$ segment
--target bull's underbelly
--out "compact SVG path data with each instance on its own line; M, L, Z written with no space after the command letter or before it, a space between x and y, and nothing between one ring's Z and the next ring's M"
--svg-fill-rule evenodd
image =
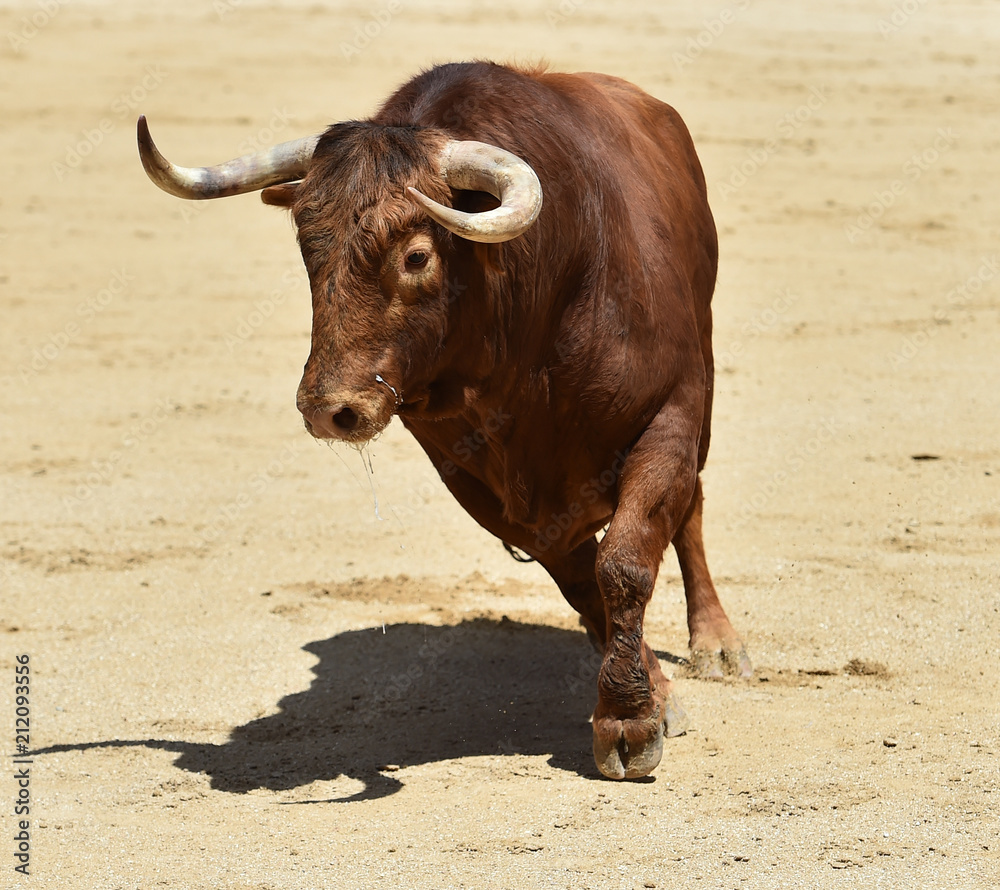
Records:
M409 420L407 425L432 460L446 485L472 516L494 534L509 540L505 527L514 526L532 541L536 550L571 550L606 525L615 510L618 480L628 451L619 449L605 453L598 444L578 435L560 435L560 429L530 427L506 412L492 410L480 415L451 418L423 425Z

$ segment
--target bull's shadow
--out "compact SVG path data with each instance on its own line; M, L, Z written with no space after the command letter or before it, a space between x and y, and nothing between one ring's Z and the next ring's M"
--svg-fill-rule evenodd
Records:
M319 658L309 690L284 697L278 713L236 728L226 744L205 758L200 750L187 751L175 762L180 768L210 773L214 788L238 793L260 788L283 790L344 775L363 781L366 788L350 799L378 797L398 791L401 782L383 770L388 764L399 767L472 755L508 753L550 753L555 763L580 772L591 773L589 710L596 698L596 657L582 633L505 621L479 619L452 626L400 624L346 632L304 647Z
M600 662L583 633L505 620L475 619L453 626L399 624L344 633L303 647L319 658L311 688L282 698L279 712L234 729L228 741L220 745L159 740L115 741L53 746L46 751L127 746L148 746L179 752L176 767L210 776L213 789L241 794L257 788L284 790L345 776L363 781L365 789L340 801L380 798L399 791L403 784L386 769L461 757L492 754L550 755L549 764L589 778L600 778L591 754L590 711L596 701L596 676Z

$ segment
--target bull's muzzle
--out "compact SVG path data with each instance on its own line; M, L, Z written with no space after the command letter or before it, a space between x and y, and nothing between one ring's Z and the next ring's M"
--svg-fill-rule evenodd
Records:
M382 431L388 424L396 407L393 401L385 398L379 392L351 394L347 397L316 398L300 392L296 404L303 417L307 432L319 439L342 441L357 444L364 444Z
M347 405L336 405L330 408L309 408L302 412L307 430L314 436L318 438L335 439L353 439L361 419L356 410Z

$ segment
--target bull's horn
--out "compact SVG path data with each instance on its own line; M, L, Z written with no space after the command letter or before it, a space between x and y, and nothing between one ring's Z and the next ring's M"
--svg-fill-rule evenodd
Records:
M179 167L166 160L157 149L151 138L145 117L140 115L137 126L138 145L141 161L148 176L158 187L175 196L190 199L208 199L252 192L273 185L300 179L306 174L319 137L314 135L287 142L211 167Z
M534 223L542 207L542 189L536 174L529 164L506 150L480 141L452 141L446 143L439 160L442 178L451 188L489 192L501 201L501 207L479 213L466 213L443 206L412 187L407 189L409 197L445 228L463 238L478 242L501 242L517 238Z

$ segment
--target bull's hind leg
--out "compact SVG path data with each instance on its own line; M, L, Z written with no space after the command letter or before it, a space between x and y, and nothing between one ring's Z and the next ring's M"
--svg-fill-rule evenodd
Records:
M689 511L673 540L684 582L690 638L689 644L692 666L701 677L720 678L727 674L748 677L752 675L752 666L743 643L731 624L720 602L707 566L702 535L702 487L699 477Z
M670 681L664 676L655 655L643 638L644 611L650 599L664 551L687 517L696 487L700 414L696 409L698 388L693 386L685 392L696 397L682 401L683 389L678 394L678 402L666 405L640 437L627 458L619 480L617 508L607 533L599 545L595 571L604 601L607 627L604 660L598 677L598 701L593 724L595 760L601 772L612 778L636 778L649 774L659 763L665 726L669 735L678 733L676 702Z

